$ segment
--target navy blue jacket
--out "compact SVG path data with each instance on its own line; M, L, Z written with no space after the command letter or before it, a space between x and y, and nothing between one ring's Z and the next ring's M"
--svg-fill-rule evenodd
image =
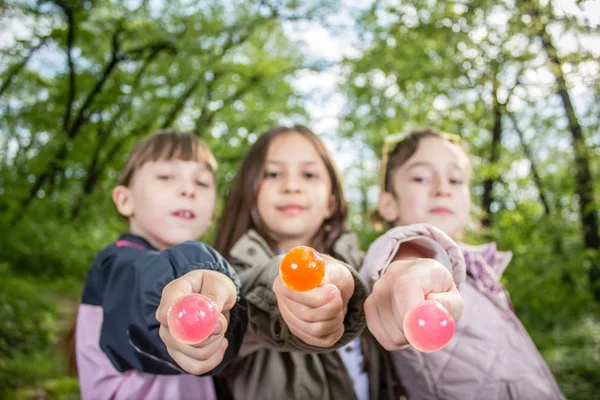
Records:
M240 295L240 282L234 270L224 258L211 247L203 243L191 241L176 245L161 252L157 251L145 240L135 235L125 234L116 242L99 252L87 277L82 297L82 305L97 306L101 307L103 315L100 334L99 347L118 371L123 372L133 369L142 372L153 374L179 374L184 373L170 356L158 334L160 325L155 316L164 286L173 280L193 270L202 269L218 271L230 277L238 289L238 299L230 314L230 321L225 335L229 343L222 363L208 374L213 375L221 371L237 354L241 345L248 321L246 303ZM78 325L84 323L80 312Z

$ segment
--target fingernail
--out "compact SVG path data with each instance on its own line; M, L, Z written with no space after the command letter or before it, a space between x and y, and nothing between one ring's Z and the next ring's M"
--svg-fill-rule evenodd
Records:
M214 335L218 335L222 333L223 329L223 325L221 321L219 320L218 320L215 325L213 332Z
M329 300L335 299L334 298L337 294L337 289L332 289L329 296Z

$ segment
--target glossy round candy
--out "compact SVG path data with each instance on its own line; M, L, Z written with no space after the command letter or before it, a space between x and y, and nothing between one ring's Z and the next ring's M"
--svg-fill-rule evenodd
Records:
M430 300L425 300L407 312L403 322L404 333L410 344L418 350L424 352L431 352L439 350L447 344L453 337L455 330L455 323L450 313L438 301Z
M169 310L167 315L169 329L172 335L179 341L189 344L195 344L203 341L211 335L214 329L218 315L217 306L211 298L201 294L191 294L183 297L173 304Z
M321 255L315 250L310 247L304 246L299 246L291 249L284 257L280 265L280 276L285 285L293 290L298 291L307 291L316 288L322 281L325 274L325 262Z

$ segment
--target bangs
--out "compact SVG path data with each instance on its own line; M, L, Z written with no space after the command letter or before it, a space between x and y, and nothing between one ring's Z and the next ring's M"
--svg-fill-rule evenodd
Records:
M189 134L179 135L159 134L155 136L155 140L149 141L147 148L141 149L135 168L139 168L145 163L151 161L167 161L171 160L194 161L208 166L212 173L216 173L217 169L217 164L215 158L205 145L196 137Z
M217 163L213 154L205 143L198 137L190 133L186 133L170 130L164 130L156 133L151 136L144 141L135 149L123 171L119 184L128 186L134 171L138 170L147 162L178 160L187 161L193 161L206 166L216 177L217 169Z

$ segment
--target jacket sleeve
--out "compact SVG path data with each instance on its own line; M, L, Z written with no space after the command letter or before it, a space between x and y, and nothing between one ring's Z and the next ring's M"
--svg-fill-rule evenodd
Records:
M428 224L415 224L411 225L392 228L372 243L367 252L360 273L371 291L374 284L384 273L396 254L402 243L410 241L421 247L430 251L435 259L443 265L450 271L457 287L465 280L466 271L464 258L460 249L456 243L442 231Z
M338 342L329 348L325 348L309 345L291 333L279 311L275 294L272 289L273 283L279 272L279 265L284 255L280 255L273 258L261 267L244 267L239 265L235 266L241 280L244 293L248 303L249 324L243 347L239 355L244 356L262 347L274 348L280 351L292 351L322 353L336 350L360 335L366 326L366 320L364 315L363 306L367 296L367 288L357 271L347 264L343 263L351 271L355 285L355 290L348 304L348 310L344 322L344 333Z
M130 248L119 251L105 276L103 300L104 320L101 331L100 345L118 371L124 371L132 368L144 372L158 374L177 374L183 372L169 355L164 344L158 335L160 325L155 318L155 312L159 305L164 286L173 280L193 270L202 269L213 270L223 273L232 279L238 289L238 300L230 313L229 325L225 335L229 344L221 364L208 374L212 375L218 373L239 351L247 325L247 317L245 301L239 296L240 282L235 272L224 258L213 249L205 244L190 241L172 247L162 252L146 251Z

